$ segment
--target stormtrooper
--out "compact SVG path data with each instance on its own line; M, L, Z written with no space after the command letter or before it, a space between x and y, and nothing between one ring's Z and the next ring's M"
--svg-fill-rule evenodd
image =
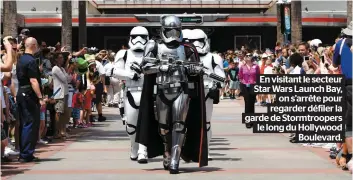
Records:
M147 153L146 146L139 144L135 142L136 134L136 128L139 109L141 95L143 82L143 75L140 70L138 65L142 62L144 48L149 40L149 34L146 28L139 26L133 28L130 33L129 46L129 50L120 50L116 55L115 59L115 63L113 72L113 76L125 82L125 87L123 88L124 96L123 95L124 103L123 102L126 121L126 131L130 137L131 145L131 151L130 160L136 160L140 163L147 163Z
M223 68L223 61L220 56L216 54L210 53L210 48L207 35L200 29L196 29L189 31L187 31L187 35L189 43L191 43L195 46L200 57L200 59L203 64L203 66L207 67L207 71L209 71L209 73L213 73L221 77L225 78L225 74ZM206 102L205 100L206 108L207 131L208 147L212 136L211 125L211 121L213 109L213 104L219 104L219 93L220 95L219 89L222 88L222 83L214 80L208 76L204 76L204 86L205 92L206 98L205 96ZM213 160L208 150L208 160Z
M188 40L190 35L191 35L191 30L189 29L184 29L182 30L183 38L183 42L189 43L188 42L190 41Z
M141 65L144 74L144 82L138 121L137 134L136 141L147 146L149 159L163 154L163 166L165 170L169 170L170 174L175 174L179 173L179 162L181 158L188 162L198 162L200 167L208 165L206 118L205 97L204 92L202 63L201 63L196 49L192 44L183 42L182 26L179 18L173 15L161 16L161 42L150 41L147 45L144 54L144 59Z

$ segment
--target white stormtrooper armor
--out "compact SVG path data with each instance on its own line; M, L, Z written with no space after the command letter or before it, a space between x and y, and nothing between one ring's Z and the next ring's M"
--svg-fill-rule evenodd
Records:
M190 42L188 40L191 33L191 30L189 29L184 29L182 30L183 38L184 43L185 42Z
M219 55L208 52L210 51L207 35L202 30L198 29L193 30L188 32L188 38L189 42L194 44L200 56L200 59L204 67L207 67L207 71L210 73L214 73L219 76L225 78L225 74L223 68L223 60ZM207 76L204 76L204 87L206 98L206 113L207 127L207 131L208 147L212 137L211 124L212 112L213 110L214 98L219 98L219 96L212 96L211 94L219 93L218 91L214 91L221 87L221 84L217 83L212 79ZM208 155L209 160L213 159Z
M124 98L124 108L126 120L126 130L130 138L131 142L131 153L130 157L132 161L137 159L139 163L147 163L147 151L145 146L135 142L136 132L136 127L140 102L141 95L143 83L143 75L140 70L136 65L141 63L142 61L144 49L146 45L149 40L149 35L147 29L144 27L139 26L133 28L130 33L129 46L130 49L126 50L120 50L116 55L115 60L115 64L113 72L113 76L125 81Z

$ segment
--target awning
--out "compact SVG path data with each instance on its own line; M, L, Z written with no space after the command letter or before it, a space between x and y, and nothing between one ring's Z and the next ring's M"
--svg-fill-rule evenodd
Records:
M244 15L236 14L190 14L189 17L194 17L198 16L202 17L202 22L196 21L188 22L184 22L182 26L204 26L208 27L227 26L277 26L277 15L265 15L267 14L260 15L248 14ZM160 17L163 14L142 14L120 15L105 14L101 15L87 15L87 26L91 27L98 26L103 26L110 27L121 26L130 27L137 26L156 27L160 26ZM302 21L304 26L325 26L342 27L346 26L346 16L342 15L335 15L333 14L325 15L303 14ZM31 15L25 15L25 27L61 27L61 14L52 14L48 15L42 14L33 14ZM73 27L78 27L78 17L73 15L72 23ZM181 14L177 16L181 16L185 16L185 14Z

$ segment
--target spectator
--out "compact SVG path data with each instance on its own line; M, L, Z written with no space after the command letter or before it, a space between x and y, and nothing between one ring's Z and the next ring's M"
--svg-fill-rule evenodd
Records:
M17 102L19 111L20 129L21 134L20 149L20 155L19 160L22 162L29 162L38 160L34 155L35 147L37 143L39 130L40 106L44 106L45 104L41 91L40 80L39 66L33 56L38 49L38 45L36 39L30 37L26 39L25 44L25 52L20 58L16 68L19 85L19 90L17 94Z
M347 148L347 154L342 154L342 157L345 158L345 162L347 163L351 161L352 155L352 53L351 49L352 45L352 32L353 20L348 26L348 27L342 30L344 37L336 43L334 51L333 63L330 69L335 71L340 65L342 70L342 74L344 75L346 80L345 84L346 88L346 116L345 115L346 125L345 141Z
M108 57L109 61L104 68L105 68L106 76L106 81L107 91L107 101L108 107L112 107L118 105L119 98L120 94L120 89L121 89L119 84L120 84L119 80L116 78L112 77L112 73L114 58L114 56L109 55Z
M17 48L17 40L13 38L14 39L9 39L10 44L11 42L12 48L12 57L13 63L12 70L11 72L7 72L5 76L6 76L9 78L11 78L11 86L10 84L11 96L8 98L11 98L12 101L16 101L16 97L18 90L19 86L16 71L16 67L18 59ZM12 132L13 128L14 127L15 129L15 151L18 152L19 152L19 123L15 106L17 105L13 104L11 107L13 111L12 111L16 121L15 122L14 126L13 126L11 127L10 132Z
M310 54L310 45L308 43L304 42L303 42L299 44L298 49L299 53L302 57L304 59L303 64L302 66L306 73L307 74L314 74L315 70L316 72L317 65L314 63L316 63L314 59Z
M93 55L85 55L85 59L88 61L93 60L95 60L95 68L99 74L100 79L99 77L95 83L94 81L95 91L95 102L98 113L98 121L100 121L101 122L106 120L106 117L103 116L102 111L102 97L105 90L105 70L103 66L100 61L102 60L99 56L98 58Z
M42 51L43 58L42 62L43 74L47 77L52 75L52 64L50 60L51 59L50 55L51 57L50 49L46 48L43 48Z
M12 44L10 42L11 39L14 39L10 36L8 36L3 39L3 43L5 47L6 53L7 57L6 55L6 61L5 59L4 63L1 63L0 70L0 72L8 72L12 70L14 58L13 60L13 53L12 48L13 50Z
M230 98L232 99L236 99L236 95L237 97L239 94L239 90L240 88L238 76L239 70L238 63L231 62L230 65L229 73L230 85Z
M302 56L300 54L296 53L295 53L290 56L291 72L290 70L289 74L305 74L305 72L303 68L302 69L303 60Z
M55 107L56 115L56 119L55 117L56 123L56 131L54 137L54 138L58 139L59 138L65 138L67 134L66 133L66 126L65 122L70 116L68 108L68 82L71 81L64 68L62 67L64 63L63 55L60 53L56 53L54 54L54 58L56 61L56 65L53 67L52 72L53 78L54 92L59 92L53 97L56 101Z
M255 111L255 106L256 96L252 91L253 88L257 78L260 74L260 71L259 66L253 61L255 60L250 53L247 53L245 59L245 63L244 65L240 67L239 74L239 79L241 83L241 91L244 98L245 106L245 113L254 113ZM246 127L248 128L252 128L253 124L251 123L246 123Z

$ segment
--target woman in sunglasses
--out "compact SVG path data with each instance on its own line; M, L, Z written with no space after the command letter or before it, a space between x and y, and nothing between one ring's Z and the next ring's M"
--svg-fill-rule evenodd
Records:
M257 77L260 73L260 69L251 53L247 53L244 59L245 60L245 64L240 67L238 76L241 83L241 86L240 86L242 94L244 98L245 106L245 112L243 113L253 113L255 112L255 108L256 94L255 94L251 92L253 87L256 82ZM247 123L246 126L248 128L252 128L253 124L251 123Z

